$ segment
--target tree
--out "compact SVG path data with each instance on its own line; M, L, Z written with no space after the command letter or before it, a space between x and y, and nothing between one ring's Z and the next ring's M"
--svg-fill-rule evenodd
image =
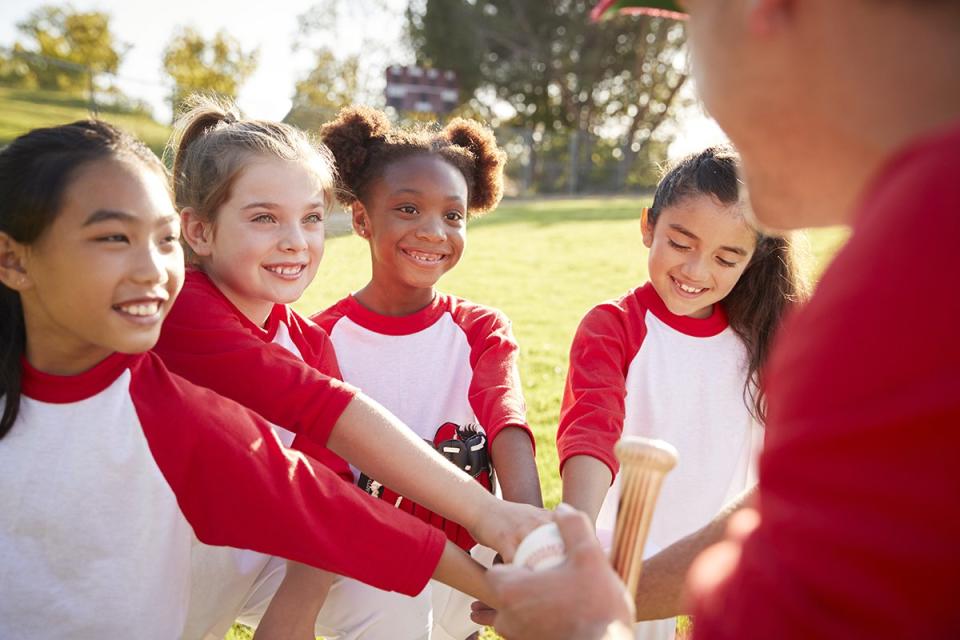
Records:
M12 59L21 60L28 70L20 75L31 85L44 89L71 90L83 90L91 88L94 74L116 73L129 45L118 41L110 30L110 16L102 12L78 12L71 9L47 5L32 12L27 19L17 25L18 31L26 38L25 42L16 42L13 47Z
M185 97L195 92L211 92L235 99L242 85L254 71L257 65L258 51L245 52L238 41L222 30L209 41L192 28L187 27L176 32L164 51L163 58L163 67L174 83L171 98L174 114Z
M529 152L536 158L535 138L560 135L566 139L569 164L566 179L569 192L579 191L581 177L591 166L597 140L617 138L620 160L618 183L626 185L641 146L647 143L669 117L676 98L687 77L683 54L684 39L682 27L672 22L644 16L624 17L599 23L590 22L589 12L594 3L586 0L545 0L541 2L522 2L518 0L424 0L407 11L408 33L419 64L457 71L463 93L508 104L515 114L510 123L531 131ZM624 29L624 21L631 21L630 29Z
M317 130L322 124L333 119L341 108L353 104L360 93L359 84L359 56L353 55L339 60L329 48L320 48L315 51L315 66L301 81L296 84L291 109L283 121L307 130Z

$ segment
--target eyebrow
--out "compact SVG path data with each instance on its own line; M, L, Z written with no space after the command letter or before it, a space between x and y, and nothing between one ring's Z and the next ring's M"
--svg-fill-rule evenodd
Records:
M392 195L397 196L395 195L406 194L423 195L423 192L415 189L409 188L401 188L393 192ZM453 194L445 196L447 200L456 200L462 203L463 199L459 194Z
M248 210L261 208L270 209L272 210L282 208L278 203L264 201L262 202L256 202L250 203L242 207L241 210ZM317 201L312 201L306 205L305 209L324 208L325 202L321 200L315 200Z
M116 220L124 222L130 222L134 220L134 216L126 212L121 211L100 209L91 214L83 224L82 226L85 227L106 221Z
M673 223L669 225L669 227L681 234L695 240L700 240L700 238L695 234L681 225ZM729 252L734 253L745 258L748 254L747 250L741 247L731 246L721 246L720 249Z
M81 226L86 227L107 221L118 221L126 223L137 222L137 217L127 212L115 210L100 209L91 214ZM176 214L170 213L158 219L155 226L160 226L175 221L178 217Z

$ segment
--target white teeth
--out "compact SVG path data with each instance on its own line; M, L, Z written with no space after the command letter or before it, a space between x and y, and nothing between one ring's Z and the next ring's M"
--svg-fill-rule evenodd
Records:
M685 292L695 294L702 292L705 288L694 288L677 281L679 288Z
M118 307L121 311L130 315L141 317L146 317L155 315L159 312L160 303L156 301L153 302L124 305L119 305Z
M280 266L271 266L265 268L272 272L282 275L296 275L304 269L303 265L299 265L295 266L288 266L284 267Z
M406 253L415 259L421 262L432 263L436 263L443 259L443 254L433 254L407 250Z

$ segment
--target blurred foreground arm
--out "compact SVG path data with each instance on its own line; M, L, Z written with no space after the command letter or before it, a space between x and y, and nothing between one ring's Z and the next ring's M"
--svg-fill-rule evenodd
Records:
M694 561L701 552L724 539L731 516L743 508L753 506L757 487L753 487L728 504L713 520L700 529L676 542L645 561L638 586L635 603L637 620L657 620L691 613L691 608L685 598L685 579Z

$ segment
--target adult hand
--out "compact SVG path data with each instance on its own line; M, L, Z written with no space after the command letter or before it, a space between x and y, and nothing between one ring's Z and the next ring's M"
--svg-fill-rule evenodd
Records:
M495 566L488 571L488 578L502 608L496 612L475 604L472 617L476 623L493 624L496 631L506 638L528 640L566 638L589 640L632 638L633 605L623 584L614 572L586 516L566 505L560 505L555 513L555 519L567 549L567 558L559 567L539 572L511 565Z

